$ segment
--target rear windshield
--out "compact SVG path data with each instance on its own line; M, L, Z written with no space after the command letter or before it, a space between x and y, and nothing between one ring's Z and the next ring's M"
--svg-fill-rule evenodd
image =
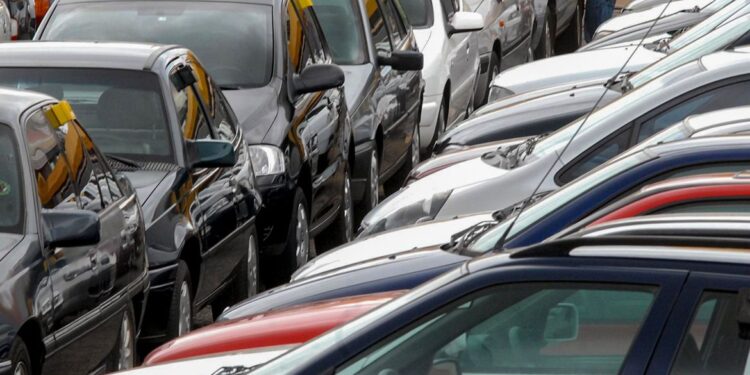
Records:
M406 13L409 21L414 28L423 28L432 26L433 22L432 5L430 0L402 0L401 3L402 7Z
M115 154L140 161L173 162L173 155L165 112L158 78L155 74L143 71L131 71L108 69L34 68L0 68L0 87L42 92L56 98L69 100L78 118L99 148L106 154Z
M12 129L5 125L0 124L0 233L21 233L24 214L22 194L23 190L22 185L22 176L20 166L20 162L17 144Z
M217 84L224 88L247 88L264 86L270 81L273 64L272 6L238 3L153 1L155 2L127 2L81 3L62 5L56 8L42 36L43 40L82 41L93 40L104 41L145 42L182 45L192 50L207 69Z

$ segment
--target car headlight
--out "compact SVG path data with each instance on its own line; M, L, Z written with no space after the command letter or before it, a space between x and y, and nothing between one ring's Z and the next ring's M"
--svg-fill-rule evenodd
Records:
M285 173L285 159L282 150L277 147L268 145L250 145L248 149L252 162L254 171L256 176L261 176Z
M513 91L503 87L495 86L491 86L488 96L488 103L490 103L498 100L504 98L511 96L515 94Z
M433 193L430 197L416 200L412 199L409 203L404 199L399 199L398 193L393 195L394 200L387 199L379 206L372 211L363 219L361 231L358 237L362 237L396 228L427 221L433 220L445 203L451 194L452 190Z

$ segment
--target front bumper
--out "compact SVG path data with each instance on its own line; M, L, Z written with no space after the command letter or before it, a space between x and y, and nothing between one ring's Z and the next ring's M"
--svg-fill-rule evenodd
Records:
M154 269L150 269L148 273L149 277L150 283L140 339L141 342L148 343L159 343L165 340L167 335L166 329L176 276L178 266L176 263Z
M258 215L256 225L260 238L261 256L276 256L283 252L286 241L291 218L293 201L296 188L296 184L290 183L290 179L285 175L277 175L273 176L263 176L257 177L258 184L263 200L263 205Z
M435 95L424 95L421 112L420 129L420 146L423 150L429 147L435 133L438 116L442 100L442 94L437 94Z

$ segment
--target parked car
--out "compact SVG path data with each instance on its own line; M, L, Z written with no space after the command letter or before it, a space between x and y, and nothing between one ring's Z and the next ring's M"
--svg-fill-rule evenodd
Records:
M148 366L190 358L254 349L278 347L295 347L329 330L356 318L405 293L405 291L395 291L328 300L276 310L264 314L216 324L205 327L173 340L152 351L144 361L143 365Z
M695 27L673 38L666 38L654 43L621 47L609 47L584 51L550 58L519 66L501 73L491 84L489 101L493 102L512 95L565 85L572 86L581 86L607 82L621 72L632 75L660 59L689 45L708 34L714 33L721 34L716 28L750 12L750 0L730 1L726 6L701 22L689 25Z
M327 229L324 237L341 241L351 236L351 182L351 174L357 166L353 164L352 131L343 90L344 75L341 69L334 65L314 9L309 2L294 0L245 0L238 2L194 1L176 3L166 0L80 2L75 0L62 0L54 3L35 37L39 40L83 40L149 42L183 45L195 52L226 97L237 116L251 155L265 206L257 220L264 260L275 272L263 274L264 284L271 285L285 282L294 270L315 255L312 239ZM410 141L409 132L399 139ZM396 111L407 111L405 105Z
M186 374L206 375L204 374L223 375L245 374L294 348L294 344L288 346L268 347L213 356L207 356L194 359L189 359L151 366L147 366L139 367L135 369L118 373L122 375L141 375Z
M381 374L392 373L433 374L542 372L547 373L707 373L742 374L748 353L744 331L748 328L743 311L747 308L748 266L747 241L670 240L646 237L629 240L625 238L601 238L549 243L520 251L477 260L438 278L366 315L324 335L256 369L252 374L314 374L336 369L339 374Z
M141 340L158 341L184 334L191 330L193 313L210 304L217 312L234 303L258 292L258 236L255 225L260 200L247 147L242 140L243 133L225 99L196 57L188 50L182 47L113 43L48 42L44 43L13 43L0 46L0 85L29 90L45 91L70 102L87 125L87 130L116 168L125 172L135 185L145 216L150 280L149 299Z
M417 31L412 31L398 0L323 0L314 2L313 7L320 20L320 25L332 51L333 62L342 67L346 74L345 88L347 104L351 119L353 142L350 158L352 184L351 188L354 201L361 202L358 208L360 217L378 204L382 183L391 180L398 186L402 183L405 175L419 160L420 135L419 120L423 83L419 71L423 65L423 55L419 53ZM352 220L348 229L349 237L327 242L335 237L319 236L318 247L329 248L345 240L350 240L354 225Z
M634 0L627 3L622 9L622 15L631 12L635 12L645 10L654 7L654 6L664 4L669 2L669 0Z
M746 155L750 155L747 145L750 137L736 136L695 139L659 145L613 160L571 183L538 199L533 196L529 203L520 203L521 207L506 214L501 222L493 225L482 223L457 235L447 244L412 249L408 251L391 251L383 246L379 258L361 259L359 263L346 264L347 255L356 255L356 247L339 249L324 256L342 260L333 271L322 266L318 275L314 269L307 270L306 278L265 292L232 307L223 313L220 319L232 319L297 304L351 295L413 288L474 257L482 257L493 252L504 252L539 243L568 227L586 218L615 201L646 185L680 176L702 175L708 173L733 172L745 170L750 164Z
M37 18L37 12L35 8L36 2L45 0L3 0L9 11L16 27L16 33L15 37L19 39L31 39L33 36L36 29L36 20L41 20L41 18Z
M691 17L700 17L704 19L720 9L732 0L679 0L666 3L661 5L657 5L639 12L635 12L611 18L600 25L594 34L593 41L614 33L621 30L625 30L632 35L629 41L636 41L642 38L648 31L648 25L656 23L668 23L674 18L679 19L686 16L683 14L695 14Z
M750 220L745 211L733 213L682 213L660 214L616 220L594 225L583 229L578 232L569 234L565 238L577 238L581 237L592 238L596 237L631 236L687 237L693 237L747 240L748 236L747 230ZM743 204L738 202L738 208Z
M10 41L17 38L18 28L18 23L12 18L8 7L6 3L0 0L0 42Z
M504 208L528 197L537 187L542 191L553 190L573 180L645 139L692 114L698 114L725 108L750 104L750 99L738 94L750 87L750 54L737 49L733 52L719 52L688 63L656 78L608 105L567 125L554 133L530 138L520 145L490 157L469 160L441 170L409 185L387 199L362 220L360 236L364 236L411 223L452 217L458 215L491 211Z
M425 55L425 64L422 72L425 83L420 124L421 149L426 152L431 151L431 147L442 132L456 122L462 120L473 111L475 101L474 97L479 76L479 34L470 32L482 30L485 26L482 15L466 11L468 4L464 1L408 0L403 3L405 12L413 24L419 48Z
M41 94L0 89L0 246L2 250L0 290L4 301L0 308L1 333L0 372L16 374L76 374L125 369L134 366L134 343L143 319L148 280L144 223L136 192L127 179L114 173L97 147L77 120L69 104Z
M533 37L534 59L541 59L551 57L556 53L565 53L572 52L584 44L583 27L585 7L585 2L576 0L549 1L545 0L534 0L534 9L535 13Z

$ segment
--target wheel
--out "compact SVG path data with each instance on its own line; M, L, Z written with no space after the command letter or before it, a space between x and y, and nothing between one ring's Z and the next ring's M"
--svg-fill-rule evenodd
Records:
M574 16L566 30L560 36L556 44L557 44L559 52L566 53L573 52L583 45L584 36L583 33L583 11L581 2L578 2L576 8Z
M215 321L226 308L255 295L259 292L260 288L259 273L259 266L258 239L256 227L253 225L250 230L250 234L248 240L247 252L240 263L233 281L211 304L213 317Z
M550 14L548 14L552 11L548 8L545 15L541 39L535 51L534 50L535 59L537 60L550 57L554 55L554 41Z
M436 141L444 132L446 127L447 109L447 98L444 97L442 101L440 106L439 111L436 122L435 130L431 141L430 142L430 149L432 148Z
M342 203L337 217L334 221L321 235L317 236L318 241L317 245L321 252L325 251L345 243L352 241L354 234L354 211L351 187L351 179L348 166L345 170L345 174L342 199Z
M108 371L114 372L129 369L135 367L135 332L134 315L132 306L130 303L123 314L119 332L117 346L112 356L112 360L108 366Z
M168 339L178 337L189 332L192 328L192 289L190 272L186 262L183 260L179 260L172 299L171 301L169 314L167 322L167 331Z
M395 174L389 180L386 185L386 193L390 194L396 191L402 187L413 167L420 163L420 139L419 124L417 123L414 128L412 139L408 151L407 159Z
M16 337L13 342L11 349L10 356L12 372L13 375L33 375L33 369L29 353L24 341L20 337Z
M486 83L484 95L482 105L486 104L488 100L489 91L489 87L490 87L495 77L500 74L501 69L501 65L500 58L496 53L492 53L489 66L487 82Z
M370 162L368 175L366 183L367 188L363 200L355 207L356 211L356 220L358 224L364 216L375 207L378 205L381 191L379 162L379 158L376 145L374 145L370 153Z

